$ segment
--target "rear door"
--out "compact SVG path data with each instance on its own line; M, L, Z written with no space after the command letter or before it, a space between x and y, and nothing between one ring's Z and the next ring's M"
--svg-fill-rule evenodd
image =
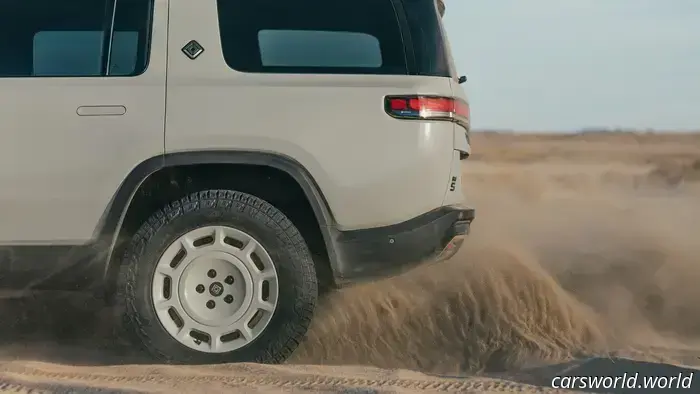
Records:
M163 153L167 0L55 0L0 0L0 189L0 244L79 244L90 240L103 212L124 178L140 161ZM161 28L152 31L153 24Z

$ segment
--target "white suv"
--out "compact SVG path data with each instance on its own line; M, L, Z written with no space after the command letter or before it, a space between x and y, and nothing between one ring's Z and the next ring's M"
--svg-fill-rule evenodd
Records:
M211 0L0 0L0 182L0 287L6 290L49 289L95 290L124 303L125 322L137 343L162 362L207 363L240 361L279 362L288 357L307 332L319 292L357 281L392 275L421 263L445 259L457 251L475 213L463 205L460 164L469 154L469 107L456 75L435 0Z

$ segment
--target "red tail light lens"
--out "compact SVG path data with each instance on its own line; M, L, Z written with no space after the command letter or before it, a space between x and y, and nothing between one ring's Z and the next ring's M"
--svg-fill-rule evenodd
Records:
M455 114L458 116L464 117L468 120L470 117L470 109L469 105L465 102L460 100L456 100L455 103Z
M385 100L385 110L390 116L401 119L451 121L457 123L469 130L469 125L470 111L468 103L460 99L449 97L425 96L387 96Z

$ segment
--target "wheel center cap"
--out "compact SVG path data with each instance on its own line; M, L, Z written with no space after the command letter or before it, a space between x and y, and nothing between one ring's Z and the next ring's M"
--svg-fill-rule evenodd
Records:
M223 292L224 288L222 284L219 282L215 282L211 284L209 288L209 292L212 296L216 297L220 296Z

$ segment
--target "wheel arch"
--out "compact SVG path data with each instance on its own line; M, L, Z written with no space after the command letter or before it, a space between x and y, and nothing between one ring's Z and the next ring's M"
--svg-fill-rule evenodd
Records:
M300 187L313 211L325 244L331 271L337 272L338 260L335 246L335 237L332 229L335 228L335 220L323 193L313 177L303 165L294 159L282 154L267 152L239 151L219 150L221 151L194 151L171 153L147 159L132 169L113 196L92 235L102 245L106 246L105 267L103 279L108 282L116 264L114 254L125 217L138 191L151 176L165 169L206 164L250 165L273 168L289 175Z

